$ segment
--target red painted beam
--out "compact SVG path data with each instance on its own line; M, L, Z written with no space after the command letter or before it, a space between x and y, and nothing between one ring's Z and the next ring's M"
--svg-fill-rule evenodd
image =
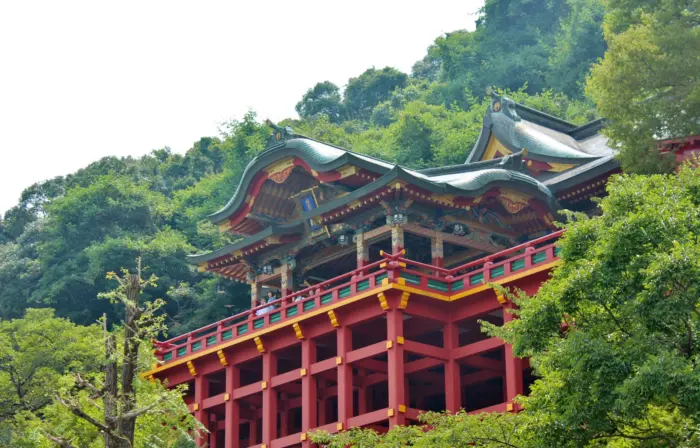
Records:
M418 360L406 363L404 370L406 374L410 374L424 370L443 364L442 360L430 358L426 357Z
M271 386L277 388L288 383L299 380L301 378L300 369L294 369L290 371L276 376L271 378Z
M439 359L445 361L450 359L450 354L446 349L439 347L414 341L406 340L403 345L405 351L417 354L435 359Z
M466 358L461 359L459 362L468 366L476 368L492 370L496 371L503 372L505 368L504 366L504 362L493 359L486 358L479 356L474 355Z
M448 322L450 314L447 310L443 309L435 299L429 299L430 302L419 301L411 297L407 308L406 309L406 313L432 319L442 323ZM409 324L405 330L409 330L411 326Z
M285 448L291 446L297 445L301 442L301 438L302 432L297 433L293 434L273 440L270 444L271 448Z
M355 367L373 371L377 372L386 373L388 372L388 363L380 361L371 359L363 359L355 362Z
M336 368L336 359L334 356L333 358L329 358L325 360L317 362L311 365L310 372L313 376L329 370Z
M474 411L470 411L469 414L492 413L497 412L502 413L506 412L506 404L508 403L501 403L494 405L476 410Z
M503 371L498 372L493 370L484 370L477 372L468 374L461 377L461 385L464 386L476 384L492 379L492 378L503 377Z
M236 389L233 391L232 398L236 400L258 393L262 390L262 385L261 387L262 382L256 382Z
M364 426L372 424L383 421L388 419L388 408L385 408L374 411L348 419L348 427L357 427Z
M500 338L492 337L487 339L480 341L455 349L453 353L455 359L461 359L467 357L476 355L496 349L504 346L505 344Z
M381 353L386 352L387 348L387 341L381 341L359 349L354 350L350 352L346 355L346 362L351 363L373 357Z
M488 313L497 309L502 308L503 305L497 301L495 292L489 289L467 299L462 299L470 302L468 306L461 306L455 309L452 314L452 321L456 322Z

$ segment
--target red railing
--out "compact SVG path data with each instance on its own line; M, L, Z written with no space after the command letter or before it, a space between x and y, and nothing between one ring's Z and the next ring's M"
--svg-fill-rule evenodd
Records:
M205 349L243 336L301 315L352 297L358 293L376 288L386 277L390 283L396 283L403 279L402 283L419 289L451 295L457 295L491 282L517 274L558 259L556 241L564 231L559 231L546 236L454 268L446 269L404 258L402 253L396 254L382 253L384 259L289 295L270 303L256 307L164 342L155 342L157 358L167 363Z

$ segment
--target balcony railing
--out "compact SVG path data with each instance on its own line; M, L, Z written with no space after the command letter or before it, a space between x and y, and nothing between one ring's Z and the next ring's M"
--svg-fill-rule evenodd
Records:
M167 341L155 343L156 355L161 362L168 363L215 346L241 337L348 299L380 286L385 278L390 283L402 283L420 290L451 296L460 295L489 283L518 274L557 260L559 253L556 243L563 230L451 269L446 269L404 258L402 253L396 254L382 253L384 259L289 295L270 303L248 310Z

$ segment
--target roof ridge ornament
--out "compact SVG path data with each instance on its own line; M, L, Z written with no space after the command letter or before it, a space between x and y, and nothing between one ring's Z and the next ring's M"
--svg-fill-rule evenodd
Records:
M501 160L499 164L500 167L506 169L523 173L526 173L526 162L522 159L527 156L528 151L525 147L522 150L516 153L505 155Z
M503 95L498 94L491 86L488 86L486 90L486 95L491 97L492 102L490 110L490 113L502 113L513 121L520 121L521 119L516 110L516 104L514 100Z
M268 149L272 147L280 145L293 138L297 137L292 128L289 126L282 127L274 123L269 119L264 122L267 126L273 129L273 133L268 139L266 148Z

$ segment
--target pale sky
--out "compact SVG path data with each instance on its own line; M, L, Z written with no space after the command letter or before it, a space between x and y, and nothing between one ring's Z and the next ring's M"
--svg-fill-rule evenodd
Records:
M341 86L367 68L393 66L407 73L438 35L458 29L473 29L476 15L484 0L437 0L417 2L379 0L327 1L130 1L0 1L0 214L16 203L22 190L33 183L71 172L105 156L139 156L165 146L182 153L201 137L217 135L217 125L231 118L240 118L249 107L257 111L260 119L278 120L296 115L294 107L305 91L319 81L329 80Z

